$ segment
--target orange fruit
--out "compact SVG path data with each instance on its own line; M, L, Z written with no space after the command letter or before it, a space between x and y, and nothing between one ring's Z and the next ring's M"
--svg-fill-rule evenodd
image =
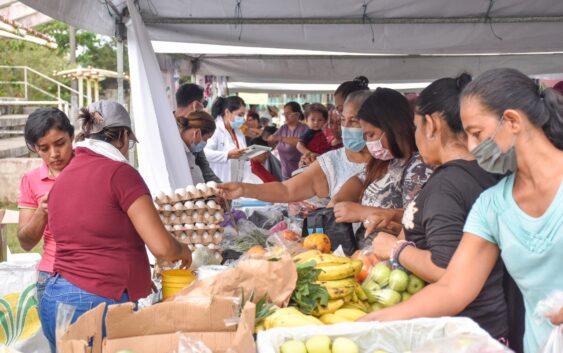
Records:
M319 250L323 253L330 253L331 249L331 243L329 238L326 234L318 233L314 233L304 238L303 247L308 250L315 249Z
M298 234L293 231L289 230L285 230L282 232L282 236L285 240L290 241L298 241L299 239L299 238Z
M266 251L261 245L256 245L249 248L249 250L247 252L248 255L263 255L267 252Z

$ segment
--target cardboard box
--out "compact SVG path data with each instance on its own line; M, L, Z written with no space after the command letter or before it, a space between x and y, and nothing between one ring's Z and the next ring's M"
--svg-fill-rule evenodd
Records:
M178 351L179 335L184 334L202 341L215 353L225 353L229 349L229 353L252 353L256 351L253 335L255 312L255 306L252 302L245 305L238 326L225 326L225 320L236 317L237 307L231 298L215 297L213 299L199 298L184 302L167 302L154 305L135 312L131 303L109 306L106 318L106 326L107 336L102 340L102 320L104 309L103 304L88 312L78 319L60 338L58 342L59 351L63 353L114 353L124 349L139 353L170 353Z

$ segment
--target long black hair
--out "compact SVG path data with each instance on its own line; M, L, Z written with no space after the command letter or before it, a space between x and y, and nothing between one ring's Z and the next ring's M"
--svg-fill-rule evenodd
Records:
M379 87L368 97L362 105L357 115L359 119L369 123L383 131L389 144L389 149L395 158L400 159L410 159L415 151L417 151L415 140L415 129L413 119L413 112L407 99L399 92L392 89ZM374 181L386 173L387 167L390 161L384 161L371 159L366 168L367 172L366 179L364 185L364 190Z
M454 134L458 134L464 132L460 114L460 96L463 89L472 79L468 73L463 73L455 78L442 78L433 82L420 93L416 101L415 108L415 112L420 115L431 115L434 113L441 113L442 119L446 121L447 125ZM422 123L425 123L425 118Z
M486 71L465 87L461 97L475 97L490 110L500 117L508 108L522 111L534 126L542 128L547 137L556 148L563 151L563 95L551 88L541 89L533 80L519 71L508 68L501 68Z
M57 108L49 107L51 108L39 108L37 109L29 115L24 128L24 138L27 146L30 151L35 152L35 147L40 139L44 137L50 130L55 129L67 133L72 140L74 133L74 128L71 123L66 114Z
M299 113L299 121L301 121L305 118L304 117L303 111L300 104L294 101L290 101L285 104L284 107L285 109L286 107L290 108L293 113Z
M247 105L242 98L237 96L229 96L227 97L218 97L213 104L211 111L211 115L215 118L224 114L225 108L230 112L235 111L241 107L245 107Z

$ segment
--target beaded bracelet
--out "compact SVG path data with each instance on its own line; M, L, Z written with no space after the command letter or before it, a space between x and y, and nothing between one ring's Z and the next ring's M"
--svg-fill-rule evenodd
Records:
M400 253L408 246L412 246L416 247L416 246L413 242L404 240L398 240L394 245L391 251L390 258L390 264L392 268L402 267L398 261Z
M395 257L395 261L398 265L399 267L403 267L400 263L400 255L404 249L408 247L408 246L412 246L416 248L416 244L415 243L411 241L406 241L408 242L403 243L400 247L396 253Z

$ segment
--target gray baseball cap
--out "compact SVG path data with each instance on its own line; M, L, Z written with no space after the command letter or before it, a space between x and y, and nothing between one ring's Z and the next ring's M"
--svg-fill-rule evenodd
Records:
M116 102L107 100L102 100L91 103L88 107L88 111L93 117L95 121L92 128L91 133L100 133L104 128L119 127L128 127L132 133L130 115L122 105ZM136 142L137 140L133 133L129 137Z

